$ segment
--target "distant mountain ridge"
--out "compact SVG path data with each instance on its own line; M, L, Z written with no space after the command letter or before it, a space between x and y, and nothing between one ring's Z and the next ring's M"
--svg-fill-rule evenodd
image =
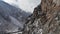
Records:
M1 1L0 2L0 31L13 31L19 28L21 28L22 30L25 20L25 18L30 14L28 13L27 13L23 10L16 7L12 6L5 2Z

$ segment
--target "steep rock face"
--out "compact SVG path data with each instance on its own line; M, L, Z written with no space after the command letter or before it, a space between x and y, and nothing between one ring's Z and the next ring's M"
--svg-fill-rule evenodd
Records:
M23 32L23 34L60 34L60 0L42 0L41 4L39 5L35 8L33 13L32 16L28 17L31 18L27 21L26 26Z

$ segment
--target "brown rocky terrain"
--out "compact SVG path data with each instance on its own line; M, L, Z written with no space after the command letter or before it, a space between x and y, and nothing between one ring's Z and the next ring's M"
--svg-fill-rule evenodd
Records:
M34 10L33 14L32 15L28 17L28 19L26 23L26 25L24 29L23 34L60 34L60 0L43 0L40 2L42 3L38 5Z

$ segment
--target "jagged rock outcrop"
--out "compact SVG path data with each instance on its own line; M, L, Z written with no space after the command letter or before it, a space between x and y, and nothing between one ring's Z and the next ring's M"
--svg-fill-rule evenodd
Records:
M26 23L25 30L24 28L23 34L60 34L60 0L42 0L40 5L39 5L35 8L33 13L28 19Z

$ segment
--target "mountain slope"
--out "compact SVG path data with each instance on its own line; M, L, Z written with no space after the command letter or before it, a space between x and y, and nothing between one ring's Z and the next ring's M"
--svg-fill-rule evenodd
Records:
M27 13L21 9L18 8L10 5L9 4L2 1L0 1L0 31L13 31L19 28L21 28L22 29L25 22L26 17L30 14L28 13Z
M31 15L30 20L27 21L26 26L23 32L23 34L60 34L60 0L42 0L41 4L38 5L35 9L32 16Z

